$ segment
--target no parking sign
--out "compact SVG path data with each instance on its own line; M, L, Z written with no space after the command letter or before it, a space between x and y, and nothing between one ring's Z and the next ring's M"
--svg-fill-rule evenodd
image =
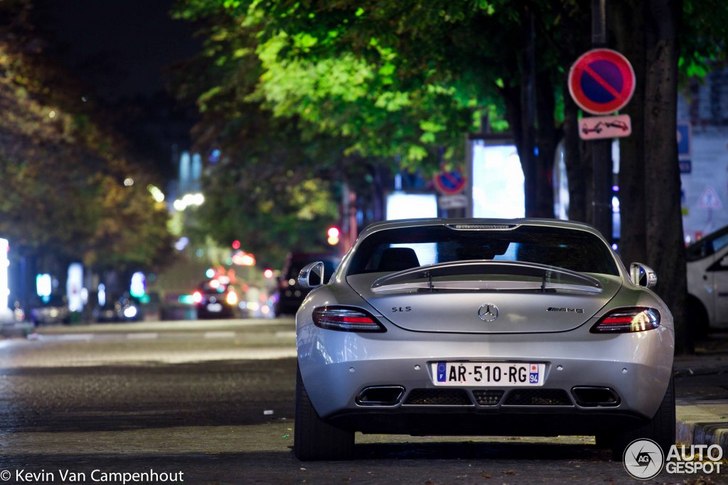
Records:
M466 184L466 178L457 170L453 170L451 171L442 171L434 176L433 181L436 188L442 195L452 195L461 193L464 189Z
M589 113L599 115L610 114L624 107L630 101L635 89L635 76L633 68L629 62L621 53L608 49L600 48L591 50L580 56L570 69L568 81L569 92L578 106Z

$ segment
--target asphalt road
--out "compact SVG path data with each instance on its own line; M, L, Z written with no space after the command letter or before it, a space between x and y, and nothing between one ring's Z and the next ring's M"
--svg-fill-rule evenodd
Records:
M596 448L591 437L546 438L415 438L403 436L366 435L357 437L358 458L349 462L301 463L292 456L293 394L295 379L295 357L293 321L285 319L123 324L47 327L28 339L0 339L0 483L325 483L412 483L416 484L495 483L634 483L619 462L610 461L608 452ZM696 477L661 474L656 483L695 483ZM704 389L704 384L684 388Z

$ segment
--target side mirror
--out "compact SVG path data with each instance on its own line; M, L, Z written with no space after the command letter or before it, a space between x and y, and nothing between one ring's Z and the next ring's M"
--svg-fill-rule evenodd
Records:
M630 275L631 279L634 284L648 288L654 288L657 283L657 276L654 270L647 266L641 263L631 263L630 268Z
M300 272L298 278L298 283L302 288L311 289L322 285L324 281L324 265L323 261L316 261L305 266Z

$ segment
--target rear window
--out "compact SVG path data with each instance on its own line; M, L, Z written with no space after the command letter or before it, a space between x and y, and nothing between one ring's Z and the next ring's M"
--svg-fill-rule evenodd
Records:
M618 275L619 271L611 251L605 243L591 233L570 229L534 226L521 226L508 230L458 230L438 225L387 230L374 233L362 241L352 260L348 271L349 275L372 272L385 272L398 271L424 265L467 260L486 260L527 262L544 264L581 272Z

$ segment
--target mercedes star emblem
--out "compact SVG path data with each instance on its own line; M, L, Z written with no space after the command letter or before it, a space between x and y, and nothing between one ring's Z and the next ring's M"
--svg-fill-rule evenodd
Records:
M482 304L478 310L478 315L480 319L486 322L494 322L498 317L499 311L496 305L490 304Z

